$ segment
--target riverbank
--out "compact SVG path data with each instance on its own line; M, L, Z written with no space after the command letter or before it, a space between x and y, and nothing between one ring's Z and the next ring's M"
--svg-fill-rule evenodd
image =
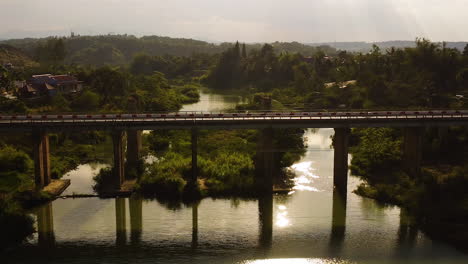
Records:
M443 145L436 144L441 139L429 130L426 134L423 147L424 151L423 165L420 175L416 177L408 175L403 169L401 151L401 134L393 129L364 129L360 130L353 130L354 144L351 152L353 156L351 163L351 172L361 177L365 182L358 187L355 192L362 196L371 198L383 203L398 205L405 209L415 220L417 225L430 236L447 241L463 251L468 253L468 225L465 221L468 217L466 189L468 185L468 168L465 164L468 160L460 159L460 153L464 153L466 142L460 141L465 139L463 133L451 134L455 138ZM434 159L435 155L440 155L440 147L451 149L443 158Z

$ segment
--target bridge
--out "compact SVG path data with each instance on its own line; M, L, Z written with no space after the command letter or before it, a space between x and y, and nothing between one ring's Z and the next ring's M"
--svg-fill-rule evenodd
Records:
M266 192L271 192L274 168L272 128L335 128L334 149L334 182L336 189L346 193L348 166L348 139L350 128L357 127L398 127L404 129L404 139L403 150L405 167L410 175L418 175L420 166L422 137L424 127L436 127L463 126L468 124L468 110L434 110L414 111L402 110L400 111L326 111L304 112L289 111L279 112L266 111L244 112L185 112L163 113L115 114L62 114L40 115L0 115L0 132L32 132L34 143L35 180L37 188L42 188L51 182L50 175L49 143L48 132L57 132L83 130L106 130L112 132L114 155L114 174L117 182L121 185L125 180L124 166L134 166L140 158L141 142L141 130L171 129L190 129L192 133L192 180L197 181L197 149L198 129L261 129L262 133L259 143L263 149L260 159L264 174L259 182L264 186Z

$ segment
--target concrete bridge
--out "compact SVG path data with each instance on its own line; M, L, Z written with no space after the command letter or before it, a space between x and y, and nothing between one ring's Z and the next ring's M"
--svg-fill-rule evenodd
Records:
M468 125L468 111L448 110L404 111L373 111L333 112L326 111L314 112L244 112L240 113L220 112L186 112L164 113L120 114L65 114L43 115L0 115L0 132L32 132L34 143L35 180L37 188L42 188L50 183L50 168L48 132L57 132L83 130L105 130L112 131L114 154L114 174L120 185L125 181L125 159L129 167L137 163L140 158L141 142L141 130L170 129L190 129L192 133L192 181L197 180L197 149L198 129L261 129L262 135L259 143L262 149L260 160L263 173L260 182L266 192L272 192L272 176L274 168L272 128L335 128L334 149L334 183L336 190L346 194L348 166L348 136L351 127L399 127L404 129L404 139L403 150L405 163L408 173L412 175L417 175L420 167L423 127L442 127Z

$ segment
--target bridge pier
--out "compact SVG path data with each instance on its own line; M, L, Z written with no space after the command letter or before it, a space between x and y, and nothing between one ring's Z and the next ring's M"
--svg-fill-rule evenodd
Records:
M342 194L347 194L348 170L348 148L350 129L348 128L335 128L335 134L333 143L334 149L334 186L336 190Z
M50 167L50 159L49 142L49 138L46 132L42 131L33 131L33 148L34 158L35 180L35 184L37 189L41 189L46 186L51 182Z
M124 169L125 159L125 140L124 142L125 132L123 131L114 131L112 134L113 145L114 159L114 169L113 173L115 178L115 184L120 187L124 182L125 180L125 173Z
M195 183L197 182L198 172L198 129L194 127L193 127L191 131L191 138L192 158L192 175L191 180L194 184Z
M274 167L275 167L274 163L273 132L273 128L269 127L261 130L260 137L258 144L257 151L256 174L257 187L260 192L265 195L273 193L273 183Z
M137 168L141 158L141 155L140 155L142 147L142 131L136 130L128 130L127 133L127 164L128 168Z
M422 153L422 137L424 132L424 128L420 127L409 127L404 129L403 152L403 165L406 171L410 176L415 177L420 175L421 161Z

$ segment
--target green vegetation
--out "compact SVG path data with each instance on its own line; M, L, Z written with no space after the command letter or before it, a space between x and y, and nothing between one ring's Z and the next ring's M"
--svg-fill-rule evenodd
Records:
M0 238L0 252L3 250L23 242L30 236L35 232L34 225L34 220L31 216L27 215L19 205L13 201L9 199L0 199L0 231L2 235Z
M418 222L427 233L447 240L466 250L466 241L468 230L465 220L468 215L468 198L465 191L468 186L468 168L465 164L468 151L468 129L455 127L449 129L444 133L435 128L426 130L423 147L423 168L420 176L416 177L408 175L403 169L401 153L402 135L397 129L353 129L353 136L354 145L351 149L353 156L351 167L352 173L361 177L365 183L361 184L355 192L360 195L376 199L381 202L400 205L416 218Z
M262 134L257 130L222 130L218 131L202 130L199 132L198 155L198 169L199 186L194 186L201 191L201 195L220 196L255 196L258 190L256 183L257 172L256 167L260 166L261 160L259 156L262 150L258 149L258 143ZM187 191L187 183L190 183L191 171L191 134L187 131L160 130L151 132L147 137L148 144L152 153L159 159L148 167L139 183L141 192L147 195L165 196L170 195L180 197ZM275 186L284 188L291 187L293 175L287 173L286 168L290 166L303 155L305 148L302 137L304 132L302 129L274 129L273 146L279 150L275 155L275 170L279 173L273 177ZM165 191L162 185L170 189Z
M201 54L216 55L235 45L231 43L214 44L206 42L190 39L174 38L158 36L145 36L140 38L130 35L104 35L100 36L76 36L65 38L56 38L52 37L39 39L31 39L33 38L8 40L0 42L14 47L23 51L31 57L34 57L41 62L45 56L45 61L54 61L63 59L66 64L85 65L101 66L108 65L124 65L129 63L139 54L147 54L150 56L170 56L185 57L196 56ZM287 43L281 42L271 43L277 53L287 52L304 54L306 57L315 54L320 48L332 56L336 51L329 46L324 46L315 47L294 42ZM261 44L246 44L246 52L255 49L261 48ZM65 54L62 53L64 47Z
M467 107L468 100L454 95L465 95L468 90L465 73L468 66L468 53L462 53L458 50L424 40L417 40L415 48L393 49L382 52L376 45L369 54L354 54L343 51L332 57L327 56L324 52L319 51L309 58L293 53L282 53L278 55L270 45L265 45L259 50L251 50L245 58L238 45L224 52L215 67L201 79L208 85L216 89L241 89L251 92L271 92L274 99L291 108L309 109L360 108L387 109L398 108L458 108Z

